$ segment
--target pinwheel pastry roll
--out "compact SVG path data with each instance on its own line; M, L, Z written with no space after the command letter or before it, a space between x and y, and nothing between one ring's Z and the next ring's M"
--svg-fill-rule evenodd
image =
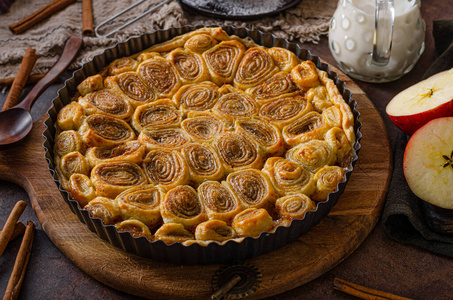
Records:
M86 153L86 157L88 160L91 168L99 164L103 163L125 161L138 164L142 162L145 152L146 147L138 141L134 140L111 147L92 147L88 149Z
M343 181L345 172L343 168L336 166L328 166L320 169L315 173L314 179L316 182L316 189L315 193L310 197L316 201L323 201L327 200L328 194L336 191L338 184Z
M311 88L307 91L306 96L307 100L310 101L315 111L321 113L326 109L332 106L333 104L330 98L326 88L322 85L321 85Z
M205 51L202 55L205 61L213 82L220 86L226 83L232 83L234 79L239 64L245 52L245 46L241 42L234 40L224 41Z
M86 145L83 141L79 133L73 130L68 130L60 133L57 137L55 141L54 150L55 155L60 157L68 153L72 152L77 151L81 153L85 153L86 149Z
M96 165L91 172L91 179L96 189L96 193L98 196L102 196L114 199L118 195L122 192L132 187L147 184L148 181L144 172L137 164L126 162L113 162L109 163L104 163Z
M267 160L262 170L266 174L268 175L275 189L280 196L297 193L312 194L315 189L315 182L313 178L313 174L306 170L301 164L279 157L272 157Z
M206 81L201 83L191 84L185 85L180 88L173 98L176 103L180 106L183 111L207 111L212 109L217 102L219 97L218 86L212 82Z
M71 103L63 107L59 112L57 116L57 124L61 130L78 130L85 118L85 114L83 108L79 103L75 102L71 102Z
M160 223L162 220L160 213L160 203L162 202L165 192L158 186L147 184L148 185L137 186L126 190L118 195L115 200L117 201L121 214L122 218L126 220L129 219L135 219L140 221L150 228L153 228Z
M253 87L259 84L277 72L278 72L278 68L275 66L274 61L271 56L264 47L252 47L247 50L244 55L239 65L235 76L234 83L235 87L245 90L248 88Z
M101 146L115 146L135 139L135 134L132 128L125 121L109 116L101 114L95 114L87 117L80 127L78 131L81 136L88 147Z
M270 208L278 197L270 180L267 175L259 170L253 169L248 169L239 171L229 174L226 181L230 188L240 201L245 208Z
M162 57L160 53L158 52L150 51L146 51L141 53L136 57L136 59L139 64L145 61L152 59L156 57Z
M292 78L296 85L302 90L306 90L312 87L319 85L318 71L315 65L312 61L303 61L298 65L294 67L291 71Z
M234 229L225 222L220 220L209 220L199 224L196 228L195 233L195 238L198 240L223 242L236 237L237 235Z
M259 236L263 232L267 232L272 230L274 226L273 220L268 211L262 208L249 208L236 215L232 222L232 227L240 237L250 236L255 237Z
M195 236L180 223L168 223L162 225L155 233L154 237L159 240L161 240L167 244L171 244L176 242L183 243L183 242L195 239Z
M279 156L283 154L285 150L283 139L280 130L276 126L268 122L264 119L259 117L254 117L250 118L245 118L237 119L234 126L237 133L242 135L248 139L251 139L255 141L268 157L273 156Z
M114 91L126 97L134 108L140 105L152 102L156 100L157 96L154 90L150 88L146 82L139 76L134 72L127 72L114 76L110 76L105 79L105 86Z
M311 172L315 172L324 166L333 165L336 160L336 148L330 144L326 141L322 140L312 140L305 143L300 144L292 148L286 152L286 158L291 161L299 163L306 169Z
M220 97L213 109L213 113L221 117L227 125L228 127L232 127L235 119L241 117L245 117L256 116L259 111L259 107L255 100L249 95L239 90L225 86L219 91L225 90L229 90L232 92L229 92Z
M215 138L219 136L223 133L224 129L224 124L219 117L211 113L207 112L192 112L188 114L186 119L182 121L181 126L191 137L193 141L200 143L209 142L213 142Z
M342 115L341 111L338 107L334 106L331 106L323 111L322 113L322 117L323 123L324 123L330 127L337 127L341 128L342 126Z
M190 174L187 165L182 156L178 151L169 149L159 148L150 150L144 160L142 165L146 175L150 183L161 185L166 191L180 185L187 184L190 179Z
M292 52L286 49L278 47L274 47L267 50L268 52L271 56L275 64L280 70L284 71L289 72L299 63L300 59Z
M205 144L193 143L189 143L184 145L182 149L182 155L187 164L190 174L191 182L197 185L206 181L214 181L222 179L224 174L224 168L216 152L211 145Z
M120 94L115 92L114 90L106 89L96 91L85 96L79 98L78 103L83 107L85 112L87 115L98 114L104 114L118 118L126 120L130 118L133 114L134 110L132 106L128 100Z
M264 162L264 154L257 144L252 141L250 141L238 134L233 132L226 132L218 138L215 143L215 148L225 168L226 173L230 173L245 168L250 168L261 169Z
M192 187L185 185L181 185L167 192L160 206L161 213L164 223L177 223L182 224L185 228L190 230L195 229L196 226L206 220L207 220L207 216L205 212L205 209L196 191Z
M90 179L87 175L83 174L75 173L70 176L69 181L69 186L68 191L71 199L76 200L82 208L86 205L93 199L96 197L96 191L94 186Z
M92 200L86 205L82 208L89 212L92 218L98 218L102 220L105 225L110 225L116 223L121 220L120 211L116 202L112 199L106 197L98 196Z
M186 49L200 54L218 44L217 40L213 37L211 35L203 33L200 33L195 35L191 37L185 42L184 47Z
M137 71L139 75L143 78L148 85L155 90L160 98L168 98L172 97L181 86L181 80L180 80L175 67L171 62L167 60L162 57L155 57L145 61L140 64Z
M285 97L294 96L302 93L292 80L291 75L287 72L279 72L257 86L249 89L248 88L246 92L253 95L257 101L264 101L277 98L281 98Z
M136 238L141 237L146 237L149 241L153 241L153 237L151 233L149 228L142 222L138 220L133 219L129 219L115 224L116 229L120 232L129 232L132 236Z
M301 96L297 96L293 97L287 97L273 100L269 100L263 103L258 114L281 129L285 126L289 124L298 119L312 110L312 106L306 99Z
M64 176L68 178L73 174L83 174L88 175L90 171L90 167L87 159L78 151L74 151L64 155L58 160L58 164L61 171Z
M191 141L191 137L184 130L180 128L144 128L137 139L143 143L146 147L148 151L157 148L180 149L183 145Z
M201 55L195 52L189 50L175 49L168 54L165 58L173 63L176 69L181 80L182 84L187 84L205 81L210 79L210 75L205 63Z
M290 147L315 139L323 139L325 134L330 128L327 124L324 123L322 115L314 111L311 111L283 128L282 132L283 138L286 144Z
M238 199L235 194L232 193L226 185L224 185L217 181L208 181L201 184L198 188L198 194L208 216L209 220L215 219L224 221L230 223L233 217L235 216L244 209L242 205Z
M340 128L334 127L329 130L325 135L325 139L333 148L337 149L336 153L337 157L337 164L343 167L347 167L349 164L352 157L352 148L348 139L344 131Z
M103 89L104 85L103 82L104 80L101 75L97 74L92 76L91 76L82 81L77 87L77 89L79 93L82 97L86 95L95 91Z
M136 70L138 66L138 62L134 59L130 57L123 57L113 61L113 62L109 64L108 69L108 76L120 74L126 72L134 71Z
M312 211L316 210L315 202L310 199L307 195L300 193L298 194L294 194L282 197L277 200L275 204L275 208L279 216L284 219L303 219L308 211Z
M148 127L157 128L179 127L182 119L182 112L175 106L174 102L169 99L162 99L154 102L142 105L136 108L131 123L135 130L139 132Z

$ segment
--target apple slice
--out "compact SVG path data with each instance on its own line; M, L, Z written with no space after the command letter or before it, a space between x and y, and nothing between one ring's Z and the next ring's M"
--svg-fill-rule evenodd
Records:
M453 209L453 117L445 117L433 120L415 132L410 139L405 149L403 165L403 170L408 184L413 193L421 199L434 205L448 209Z
M453 116L453 69L438 73L404 90L395 96L388 104L386 108L386 112L394 124L406 133L412 135L418 129L431 120L437 118L449 116Z

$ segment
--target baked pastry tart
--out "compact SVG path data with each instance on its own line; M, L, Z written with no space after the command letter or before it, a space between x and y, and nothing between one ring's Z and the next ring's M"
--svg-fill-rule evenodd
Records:
M93 217L99 218L107 225L114 224L118 232L128 232L134 237L145 237L150 241L162 241L167 244L182 243L187 246L195 243L205 246L211 243L223 244L230 240L239 241L247 237L258 237L264 232L275 232L280 225L289 225L294 220L304 219L307 213L314 210L343 182L352 158L355 141L354 120L351 110L332 80L311 61L303 61L290 51L279 47L265 48L250 40L228 35L220 28L201 28L132 55L116 59L97 74L87 78L80 83L72 102L60 109L55 124L54 158L56 175L71 197Z

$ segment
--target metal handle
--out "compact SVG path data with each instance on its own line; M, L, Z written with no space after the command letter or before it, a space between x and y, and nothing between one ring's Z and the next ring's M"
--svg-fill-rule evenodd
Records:
M128 26L134 22L142 18L149 13L153 11L172 0L165 0L149 9L143 13L128 21L126 23L111 31L106 34L102 35L98 32L101 27L127 12L137 6L146 1L147 0L141 0L136 3L128 7L119 13L108 19L104 21L97 26L95 28L95 33L96 37L107 37Z
M395 18L394 1L392 0L376 0L375 21L375 27L373 43L372 63L378 65L382 66L388 64L390 58L393 36L394 22Z

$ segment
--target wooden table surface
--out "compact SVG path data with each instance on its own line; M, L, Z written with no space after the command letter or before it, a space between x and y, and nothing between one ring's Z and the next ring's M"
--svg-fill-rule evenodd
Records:
M375 228L357 250L337 266L318 278L304 285L272 298L277 299L355 299L357 298L333 290L333 279L337 277L373 288L416 299L453 299L453 259L433 254L418 248L398 243L388 238L384 232L382 223L378 222ZM41 228L32 208L28 206L21 218L22 223L32 219L37 225L33 251L19 299L137 299L137 298L106 286L93 279L80 270L55 247ZM385 113L385 108L390 99L400 91L419 81L422 75L434 59L434 45L431 32L433 20L453 18L453 2L443 0L431 0L422 2L422 15L427 24L426 37L426 49L414 69L400 80L384 84L372 84L355 81L367 94L380 113L386 125L391 145L394 145L397 130ZM28 196L22 188L10 182L0 181L0 224L4 224L10 211L18 200L29 201ZM10 243L0 260L0 294L4 293L20 243L20 238ZM31 111L35 121L44 114L59 88L70 74L64 73L57 84L50 87L40 98ZM332 64L336 64L329 51L326 37L323 37L319 44L304 44L303 47ZM3 92L0 96L0 108L7 97Z

